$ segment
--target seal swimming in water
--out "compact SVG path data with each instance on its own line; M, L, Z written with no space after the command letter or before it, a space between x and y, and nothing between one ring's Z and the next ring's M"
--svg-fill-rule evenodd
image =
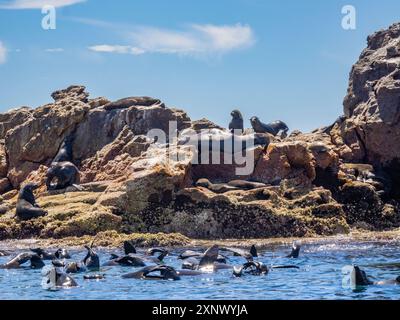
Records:
M24 185L19 192L18 198L16 206L16 214L19 219L24 220L29 220L34 218L41 217L47 215L47 211L42 209L37 205L33 191L39 187L33 183L29 183Z
M0 269L17 269L21 267L21 266L29 261L31 263L30 267L34 269L38 269L43 267L44 265L43 261L41 259L37 254L29 252L24 252L26 253L21 253L6 263L1 265L0 264Z
M126 278L124 279L131 278L137 279L154 280L180 280L180 278L176 270L172 267L164 265L159 265L155 266L149 266L142 269L138 271L122 275L122 278Z
M103 266L114 266L118 265L123 266L137 267L141 267L145 266L145 264L143 260L135 256L131 255L126 255L121 257L115 256L117 255L112 255L111 259L103 264Z
M265 274L268 274L269 270L268 267L261 262L252 261L248 261L242 266L233 268L233 275L237 277L241 277L244 274L257 275L257 276Z
M231 112L232 119L230 123L229 124L229 128L232 133L235 133L240 132L240 134L242 134L244 129L244 124L243 117L240 111L236 109Z
M72 257L70 255L69 252L65 249L58 249L55 253L51 253L43 249L39 248L34 248L29 250L37 254L44 260L64 259L68 259Z
M292 245L292 250L290 254L285 257L289 258L298 258L300 253L301 245L301 243L297 241L294 241Z
M395 279L386 280L378 281L371 281L368 277L366 273L366 272L359 268L359 266L353 266L353 269L351 273L351 283L352 287L362 286L377 285L388 285L392 284L396 285L400 285L400 276Z
M55 290L59 288L63 288L76 287L78 286L77 282L70 276L65 273L61 269L54 266L46 266L46 267L42 269L42 287L47 290Z
M249 251L244 250L239 248L220 248L221 251L226 251L231 252L235 255L233 256L241 256L247 260L248 261L252 261L254 257L255 258L259 256L258 255L256 247L253 245L252 245Z
M213 271L221 269L229 269L233 267L226 264L226 258L219 254L219 245L214 245L207 249L204 253L196 256L192 255L197 252L190 251L186 252L186 257L183 261L182 265L182 269L196 270L201 271ZM178 257L178 258L182 257L182 254ZM193 254L189 256L191 252Z
M72 163L67 161L65 162L61 162L53 163L47 172L46 177L46 185L48 190L57 190L64 189L70 186L79 184L79 171L77 167ZM54 179L56 181L54 184Z
M86 267L88 270L93 271L98 271L100 268L100 261L99 257L96 252L92 249L93 245L93 242L89 248L89 246L85 246L86 251L87 249L87 254L83 260L82 261L82 262Z
M287 133L289 130L288 126L283 122L279 120L268 124L262 123L258 117L254 116L250 119L250 120L253 130L257 133L268 133L274 135L272 136L277 136L280 131L282 131L284 136L287 136Z

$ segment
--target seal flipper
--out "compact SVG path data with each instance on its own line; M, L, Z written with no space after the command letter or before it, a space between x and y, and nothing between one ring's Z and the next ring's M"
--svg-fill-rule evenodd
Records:
M300 250L301 248L301 244L296 241L294 242L293 243L292 249L291 253L286 257L289 258L298 258L299 256Z
M233 269L233 275L236 277L241 277L243 274L243 266L234 266Z
M351 277L352 285L355 286L362 286L373 285L374 283L368 279L367 275L366 275L365 271L361 270L358 266L354 266L353 269L353 271L355 275L353 278L353 276Z
M258 253L256 248L255 245L252 245L251 250L250 248L250 253L252 256L253 257L258 257Z
M136 254L137 252L133 243L134 242L130 240L128 241L124 241L124 251L126 255L130 254L133 253L131 254Z
M39 255L35 254L33 255L32 255L30 259L31 267L33 269L40 269L44 267L45 265L43 261Z
M206 250L203 257L201 259L199 263L199 268L204 267L209 265L213 265L214 263L218 258L219 250L219 246L217 245L213 245L213 246Z

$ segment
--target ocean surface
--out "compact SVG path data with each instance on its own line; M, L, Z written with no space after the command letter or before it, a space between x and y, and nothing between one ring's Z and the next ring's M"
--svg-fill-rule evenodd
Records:
M372 299L400 299L400 285L370 286L355 290L349 286L342 272L344 267L355 264L362 267L373 281L393 279L400 275L400 251L398 242L369 242L337 243L333 242L322 244L303 244L299 259L284 258L290 251L290 246L272 246L259 251L260 256L257 260L269 265L295 264L301 269L276 269L263 276L245 276L241 278L232 277L232 270L223 270L198 276L184 277L177 281L122 279L120 275L139 269L130 267L103 267L102 273L106 275L105 280L83 280L84 273L72 275L79 284L76 288L48 291L41 287L41 270L31 270L29 266L13 270L0 269L0 299L22 299L26 300L49 299L71 300L76 299L109 299L116 300L159 299L270 299L274 300L285 299L344 299L349 300ZM165 259L164 263L179 269L182 261L177 259L177 255L185 248L173 250ZM102 249L98 248L97 251L102 262L108 261L110 253L122 254L119 250ZM80 261L85 255L85 250L70 250L73 261ZM239 265L245 262L243 258L229 255L228 264ZM0 257L0 264L7 261L12 257ZM14 254L25 250L16 250ZM44 263L51 264L50 260Z

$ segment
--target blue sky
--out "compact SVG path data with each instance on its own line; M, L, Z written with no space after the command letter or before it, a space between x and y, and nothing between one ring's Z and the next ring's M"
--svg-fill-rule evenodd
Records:
M185 109L194 120L205 117L225 126L229 123L229 112L235 108L241 109L246 119L256 114L265 122L282 119L292 128L307 131L332 122L342 113L342 102L346 92L350 68L366 44L366 37L373 32L400 20L400 0L365 1L361 0L273 0L204 0L198 1L176 0L119 0L113 1L91 0L0 0L0 112L23 105L35 107L51 101L50 92L73 84L84 84L92 97L103 96L113 99L137 95L148 95L162 99L169 106ZM44 31L40 25L43 17L40 5L51 2L57 4L57 29ZM357 11L357 30L344 30L341 26L343 5L354 5Z

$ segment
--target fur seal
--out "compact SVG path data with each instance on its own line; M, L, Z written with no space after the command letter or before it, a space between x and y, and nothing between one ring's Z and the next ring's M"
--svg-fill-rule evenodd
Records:
M38 269L43 267L44 265L43 261L41 259L37 254L30 252L24 252L26 253L21 253L16 256L6 263L1 265L0 264L0 269L17 269L21 267L21 266L29 261L31 263L30 267L34 269Z
M268 133L274 135L272 136L277 136L280 131L282 131L284 136L286 136L289 129L287 125L283 122L279 120L273 122L268 124L262 123L258 117L254 116L250 119L250 120L253 130L257 133Z
M73 160L73 154L72 150L74 138L74 135L71 134L65 138L57 154L54 158L52 162L52 164L60 162L72 162Z
M35 200L35 195L34 197L33 191L39 187L33 183L29 183L24 185L19 192L18 198L16 206L16 214L19 219L24 220L28 220L39 217L47 215L47 211L41 209Z
M227 184L215 184L211 183L208 179L202 178L204 179L200 179L196 182L196 186L199 187L203 187L208 189L215 193L220 194L230 191L238 190L238 188Z
M251 190L256 189L263 188L267 187L267 185L263 183L249 181L243 180L233 180L226 183L230 186L243 190Z
M368 277L365 271L364 271L358 266L353 266L353 269L351 273L351 283L352 287L362 286L375 285L390 285L388 284L400 285L400 276L395 279L386 280L380 281L371 281Z
M86 250L87 250L87 254L83 260L82 261L82 262L86 267L88 270L93 271L98 271L100 268L100 261L99 257L96 252L92 249L93 245L93 244L89 247L90 246L85 246Z
M64 189L70 186L74 185L79 184L79 171L77 167L71 162L66 161L62 162L53 163L47 172L46 177L47 177L46 181L46 185L48 190L57 190ZM54 184L54 179L56 181Z
M288 258L298 258L300 253L301 245L299 242L295 241L294 243L293 241L292 249L291 253L286 257Z
M158 265L156 266L148 266L138 271L122 275L122 278L132 278L136 279L155 280L180 280L180 278L176 270L172 267L164 265Z
M145 266L145 264L143 260L138 257L131 255L126 255L121 257L115 256L117 255L112 255L110 260L104 263L103 266L117 266L115 265L124 266L137 267L141 267Z
M68 275L62 270L54 266L46 266L46 267L42 269L42 287L47 290L55 290L59 288L65 288L74 287L78 286L77 282L70 276Z
M65 249L59 249L54 253L52 253L40 248L34 248L29 250L35 253L39 256L44 260L64 259L68 259L72 257L70 256L69 252Z
M128 108L134 106L144 106L149 107L154 105L158 105L162 107L163 108L165 108L165 104L160 101L162 100L152 98L150 97L143 96L141 97L129 97L118 100L113 102L107 103L103 108L107 110L122 109Z
M248 261L241 266L239 267L234 267L233 270L233 275L236 277L240 277L244 274L255 275L260 276L258 275L263 275L268 274L269 270L268 267L261 262L252 261Z
M182 269L197 270L201 272L206 271L213 271L221 269L229 269L232 267L226 264L226 259L227 258L223 257L223 262L218 262L221 256L219 253L219 245L214 245L209 248L201 255L197 257L193 256L185 259L182 264Z
M248 261L253 261L253 257L254 258L258 257L258 255L256 247L253 244L249 251L238 248L223 248L219 249L222 251L226 251L230 252L234 254L234 256L241 256L247 260Z
M244 124L243 117L240 111L236 109L231 112L232 119L230 123L229 124L229 128L232 133L238 132L239 131L242 135L244 128Z

